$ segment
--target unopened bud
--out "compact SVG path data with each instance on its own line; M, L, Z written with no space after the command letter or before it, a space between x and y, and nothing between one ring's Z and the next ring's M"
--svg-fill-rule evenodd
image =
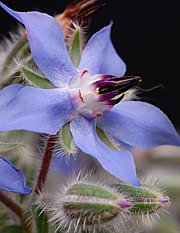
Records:
M161 190L155 187L150 186L146 185L140 186L142 187L137 187L126 184L120 184L119 186L119 190L125 194L133 204L133 206L130 211L135 214L144 214L148 213L149 214L154 213L158 210L164 207L169 205L169 197L164 195Z
M57 192L53 194L41 193L39 197L38 203L40 208L50 213L50 221L55 223L57 227L57 230L63 230L69 232L82 232L86 231L91 232L91 231L98 232L104 230L109 230L111 231L116 229L121 228L125 218L128 214L129 210L132 206L131 202L125 199L123 195L113 189L100 184L95 184L82 181L77 182L64 189L64 192Z
M118 216L116 215L123 214L128 208L132 207L132 204L119 194L105 188L90 184L84 183L80 183L74 185L67 190L63 204L64 211L68 217L76 220L81 219L82 224L86 218L87 225L101 224L106 223Z

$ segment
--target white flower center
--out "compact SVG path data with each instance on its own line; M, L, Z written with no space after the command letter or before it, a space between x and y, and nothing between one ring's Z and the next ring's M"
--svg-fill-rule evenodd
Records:
M71 83L69 89L71 100L76 109L78 113L85 115L88 117L95 117L102 116L103 112L108 110L112 108L116 104L120 102L124 98L124 93L132 87L141 81L141 77L116 77L109 75L98 74L94 76L90 76L90 73L86 70L82 71Z

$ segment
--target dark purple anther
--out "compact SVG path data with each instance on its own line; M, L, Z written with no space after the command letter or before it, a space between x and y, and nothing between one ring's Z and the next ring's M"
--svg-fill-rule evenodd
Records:
M102 95L101 94L97 100L97 102L101 102L109 100L113 98L118 95L118 91L117 90L113 91L109 93Z
M96 88L103 87L104 86L105 87L113 85L117 84L116 83L116 81L111 80L113 81L107 80L99 80L94 83L92 84L95 85Z
M97 102L100 102L107 101L108 105L114 105L118 103L123 99L124 95L124 93L133 87L139 84L142 80L142 78L138 76L130 76L116 77L109 75L103 75L105 76L101 76L101 80L99 80L93 83L93 84L97 90L98 94L98 97Z

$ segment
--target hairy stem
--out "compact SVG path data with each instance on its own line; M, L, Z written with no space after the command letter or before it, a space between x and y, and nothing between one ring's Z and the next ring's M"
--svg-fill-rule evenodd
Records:
M54 136L50 136L48 140L47 139L47 143L44 155L42 161L40 170L36 186L35 191L37 193L42 190L43 185L44 185L49 168L51 161L52 157L55 144L56 144L57 137L56 135Z

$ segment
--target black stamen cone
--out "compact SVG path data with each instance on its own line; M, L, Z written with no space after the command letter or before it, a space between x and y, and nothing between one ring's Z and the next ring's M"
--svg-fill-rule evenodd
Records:
M114 77L108 78L108 81L113 81L115 82L114 85L110 85L104 86L98 88L98 93L100 94L104 94L109 93L113 91L117 91L119 95L120 94L123 93L127 91L133 87L138 85L138 84L142 82L142 78L139 76L125 76L121 77Z

